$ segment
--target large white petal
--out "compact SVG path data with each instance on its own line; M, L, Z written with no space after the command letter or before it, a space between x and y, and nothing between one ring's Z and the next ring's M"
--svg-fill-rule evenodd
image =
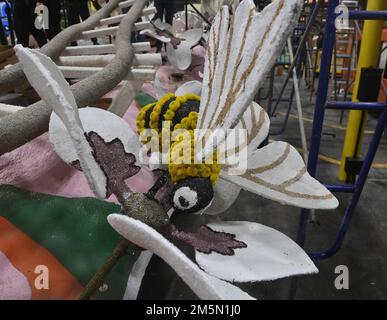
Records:
M236 235L235 239L244 242L248 248L234 249L234 256L228 256L215 253L207 254L196 252L196 260L201 267L210 274L224 280L236 282L249 282L273 280L296 275L317 273L319 271L305 252L295 242L279 231L257 223L245 222L221 222L207 225L212 229L218 232L224 232Z
M141 35L145 35L151 37L164 43L168 43L172 40L166 36L158 35L156 31L149 29L145 29L140 32Z
M183 84L176 90L175 95L177 96L181 96L188 93L194 94L200 96L201 94L202 85L201 82L194 80L193 81L189 81Z
M237 287L231 284L216 278L204 272L175 246L154 229L138 220L119 214L112 214L108 216L108 221L116 231L130 241L139 246L155 253L171 266L200 299L250 300L255 299Z
M191 64L192 60L192 56L191 49L188 43L184 41L182 41L177 47L177 49L173 49L175 48L169 42L166 46L166 48L168 60L173 66L180 70L185 70L189 68Z
M172 25L169 24L161 21L159 18L154 21L153 22L154 26L159 29L163 31L167 31L172 34L174 34L174 31Z
M91 188L98 198L105 198L106 194L106 186L107 178L92 155L92 150L84 135L84 131L79 116L76 101L66 80L54 62L48 57L37 51L33 51L16 45L15 49L17 56L22 65L23 70L31 85L60 118L69 133L84 173Z
M126 152L134 154L136 157L136 161L139 161L138 157L141 146L140 144L138 135L134 133L128 123L121 118L110 112L101 109L88 107L79 110L79 115L85 132L87 133L92 131L95 132L103 138L106 142L110 142L117 138L123 143ZM67 163L71 163L79 159L69 134L64 125L57 115L53 113L50 118L49 131L49 135L50 141L53 145L58 155Z
M185 42L186 40L191 48L196 45L198 44L202 37L203 31L204 30L200 28L197 28L193 29L189 29L177 34L176 36L181 39L184 39Z
M127 285L123 299L124 300L136 300L147 268L151 260L153 253L149 251L143 251L140 255L136 262L132 268L128 278ZM173 213L173 208L167 213L170 219Z
M140 255L133 266L129 275L125 292L123 300L136 300L147 268L153 255L153 253L149 251L143 251Z
M40 97L46 101L48 105L54 109L61 117L65 118L75 113L74 117L78 125L80 124L76 114L77 105L68 83L59 69L51 59L38 51L25 48L20 45L15 45L15 51L24 72L31 85L36 90Z

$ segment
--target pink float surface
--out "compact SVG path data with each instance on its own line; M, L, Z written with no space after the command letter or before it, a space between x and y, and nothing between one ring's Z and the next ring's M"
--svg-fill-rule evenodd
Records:
M65 163L57 156L48 138L48 133L46 133L22 146L0 157L0 184L9 184L29 191L61 196L68 197L94 197L83 174ZM193 50L193 66L192 70L184 72L184 80L175 83L171 78L171 74L175 71L173 67L169 65L159 67L155 78L159 79L163 90L173 92L183 83L192 80L200 80L199 73L203 68L204 47L195 47ZM144 167L138 174L130 178L126 182L133 192L147 192L156 180L152 173L148 168ZM132 129L136 132L136 126L135 121L139 108L134 100L130 105L123 119L128 122ZM152 83L145 83L141 89L155 98L156 94L156 90ZM114 98L122 86L122 83L104 97L108 98ZM116 197L112 196L107 200L117 202Z
M48 139L48 133L46 133L22 146L0 157L0 184L9 184L30 191L62 196L69 197L92 197L94 196L87 183L86 179L82 173L63 162L56 154ZM132 177L127 180L128 186L135 192L144 192L148 191L154 181L153 175L148 168L144 167L136 176ZM127 121L135 131L135 119L139 109L134 101L126 113L123 118ZM149 85L145 85L144 91L150 91ZM116 198L113 196L107 200L116 202ZM108 94L115 94L117 89Z
M31 300L31 289L29 285L28 281L24 275L19 271L15 268L5 255L0 251L0 300Z

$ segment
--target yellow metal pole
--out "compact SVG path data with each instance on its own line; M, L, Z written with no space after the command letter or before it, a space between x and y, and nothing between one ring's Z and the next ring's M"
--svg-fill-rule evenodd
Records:
M381 37L384 24L384 21L368 20L364 22L364 25L361 46L360 50L352 101L354 102L358 102L357 97L359 86L361 72L361 68L376 67L378 60L379 53L381 42ZM361 140L364 130L365 121L367 117L367 113L365 111L355 110L350 110L344 145L342 154L339 180L346 180L345 163L346 158L357 156L360 151ZM376 11L385 10L387 7L387 0L368 0L367 11Z

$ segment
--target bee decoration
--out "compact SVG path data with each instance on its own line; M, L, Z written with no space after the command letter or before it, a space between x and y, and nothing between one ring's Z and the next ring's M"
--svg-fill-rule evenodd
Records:
M167 94L157 102L145 106L137 116L137 129L140 134L145 129L155 129L162 137L163 123L168 122L172 130L184 129L189 131L192 138L190 143L182 141L172 143L169 155L168 171L174 184L170 195L175 212L200 213L209 208L214 199L221 197L220 193L228 189L242 188L262 196L287 204L309 208L320 209L335 208L338 204L337 199L321 184L309 176L298 152L286 142L274 142L262 148L257 149L267 137L269 128L269 119L266 113L253 99L267 72L274 63L292 29L277 22L292 15L292 23L296 23L301 1L291 1L279 0L265 11L265 17L273 22L267 28L252 30L252 26L260 19L264 19L263 13L253 14L255 10L250 1L243 1L232 16L225 6L217 16L208 36L208 48L205 62L201 96L190 93L189 88L179 90L179 95ZM238 153L246 152L247 169L242 175L228 175L230 167L217 164L217 146L210 141L204 142L203 154L214 153L214 164L194 163L176 164L174 160L174 149L181 150L177 146L181 143L186 147L192 148L192 158L199 152L193 149L204 139L200 134L193 136L194 129L211 130L245 129L247 133L247 142L243 145L237 145ZM226 200L227 204L221 207L223 211L233 202ZM223 188L216 188L219 182ZM224 136L223 141L228 139Z
M208 46L200 95L189 86L179 89L176 94L169 93L155 103L145 106L136 118L137 134L124 120L110 112L95 108L78 108L70 87L55 63L42 53L17 46L15 50L30 83L46 103L53 108L49 126L49 137L57 154L68 164L82 170L91 189L98 198L106 198L114 194L122 206L124 213L109 215L108 222L123 236L139 246L156 253L171 265L200 298L252 298L228 282L244 282L270 280L292 275L317 272L316 268L302 249L283 235L259 224L247 222L225 222L212 228L205 226L194 232L179 231L169 219L167 212L216 214L222 212L231 206L242 189L284 204L313 209L335 209L339 202L323 185L309 175L302 158L295 148L285 142L272 142L260 148L268 133L270 121L265 111L253 100L267 73L274 64L300 14L304 0L275 0L261 12L257 12L252 0L242 0L232 16L226 6L217 14L208 36ZM157 142L163 144L163 132L169 128L176 135L167 152L167 167L154 168L151 160L149 164L157 181L146 193L132 192L126 180L139 172L144 165L139 159L144 148L139 139L145 129L153 129L160 138ZM237 159L243 156L246 160L245 170L238 172L232 163L222 163L220 146L231 138L228 131L242 128L247 138L238 143L234 151ZM189 244L195 249L196 259L202 270L196 266L168 240L172 238ZM189 159L181 158L181 149L190 150ZM214 159L212 163L191 160L205 160L208 155ZM185 134L180 136L179 129L185 129ZM223 268L224 263L231 263L229 268ZM154 151L150 159L159 157ZM205 134L208 130L212 132L208 138Z
M169 93L155 103L145 106L139 113L136 120L137 130L140 135L144 129L153 129L162 137L163 123L168 123L172 132L183 128L190 133L191 141L175 141L170 145L168 166L155 185L146 195L150 198L157 197L167 210L171 208L176 212L192 213L211 212L216 205L216 212L225 211L233 202L241 189L287 204L306 208L327 209L338 207L337 199L322 185L307 173L304 162L296 149L284 142L273 142L262 148L258 148L267 137L270 121L265 111L253 99L267 72L275 62L300 12L303 2L296 0L276 0L261 13L257 13L251 0L243 0L232 16L226 6L217 15L209 33L201 95L190 90L190 86L186 86L176 94ZM138 135L120 118L109 112L92 108L78 109L74 98L59 70L51 60L37 52L22 54L23 48L16 48L21 60L25 59L24 70L39 93L54 109L50 123L50 138L57 152L67 163L74 164L83 169L91 187L98 197L103 198L112 193L125 194L129 193L123 181L140 170L139 154L142 147ZM244 129L247 133L247 141L237 147L238 152L245 151L247 155L247 168L243 174L229 175L230 166L218 163L217 145L199 135L194 135L194 129L211 130ZM197 144L204 141L204 147L200 150L204 155L213 154L213 164L178 162L180 147L191 148L191 159L198 158ZM47 69L57 81L57 85L42 82L40 78L46 76L47 72L41 69ZM94 137L94 141L103 141L108 145L100 152L89 137ZM115 157L112 150L119 150L121 157ZM227 140L228 136L223 136L217 143ZM43 65L38 68L30 59ZM120 167L127 173L123 174L118 171ZM120 177L105 177L110 174ZM134 168L124 170L128 165ZM261 28L252 30L259 24ZM52 86L52 90L47 90L47 86ZM291 21L284 24L279 21Z
M195 164L190 161L178 164L180 145L186 141L178 141L171 145L169 152L168 174L174 185L169 195L175 212L186 213L197 213L202 211L212 203L214 193L212 186L217 182L221 167L219 164ZM144 107L138 115L136 121L138 132L140 136L144 129L155 129L162 138L163 123L168 122L170 128L172 128L172 136L174 130L182 129L186 130L192 138L190 142L185 143L184 147L191 148L192 161L194 153L193 137L197 122L200 103L200 97L192 93L188 93L181 96L176 96L170 93L166 95L156 103L150 104Z

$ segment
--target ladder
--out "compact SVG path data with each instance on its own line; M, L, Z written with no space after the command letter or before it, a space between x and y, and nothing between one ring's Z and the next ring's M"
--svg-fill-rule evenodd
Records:
M316 90L315 88L318 76L319 70L319 66L318 62L321 54L321 48L320 44L322 39L323 34L323 30L325 15L325 8L322 6L318 13L313 25L307 41L305 50L306 52L306 57L303 70L304 78L306 85L310 90L310 101L312 101L314 94ZM305 14L306 15L310 16L315 7L318 0L314 0L313 2L309 3L304 6Z
M336 29L336 34L333 58L333 73L331 87L333 87L331 91L331 99L337 101L350 101L352 97L350 90L354 80L354 76L356 72L357 53L358 41L358 25L356 20L350 20L347 28L340 29ZM345 6L352 11L359 10L359 5L358 1L348 0L341 0L340 4ZM342 123L342 115L339 122Z
M332 192L348 193L353 195L346 207L343 219L333 244L326 251L308 253L312 259L326 259L332 256L340 249L351 221L351 219L358 203L370 169L383 134L387 121L387 100L383 103L365 102L329 101L329 93L328 86L330 79L335 39L334 35L335 27L333 23L336 17L335 8L339 4L339 0L331 0L328 2L327 15L327 20L325 29L322 60L318 91L314 113L308 164L308 171L312 176L316 176L319 152L324 119L326 110L368 110L381 111L373 136L367 150L364 162L362 164L360 172L354 184L327 184L326 187ZM387 20L387 11L362 11L350 10L350 19L377 20ZM305 242L307 225L310 214L310 210L306 209L301 209L297 239L299 245L304 246ZM291 296L294 296L295 286L292 284Z
M363 102L333 101L329 101L330 93L329 88L329 84L332 73L331 71L335 41L335 27L334 22L336 18L335 9L339 3L339 0L329 0L327 7L327 15L324 35L323 50L321 65L321 71L319 77L319 83L314 114L307 168L311 176L315 177L317 172L318 158L321 142L325 112L327 109L336 110L368 110L381 111L376 127L359 174L354 184L327 184L326 187L332 192L348 193L352 195L349 202L346 207L339 229L331 246L324 251L316 252L310 252L309 255L312 259L317 260L328 259L340 250L355 210L363 190L365 183L384 131L387 121L387 100L383 103ZM387 20L387 11L375 11L351 10L349 16L353 20L359 19L380 20ZM307 227L310 216L310 210L306 209L301 209L297 237L297 243L303 248L305 244ZM293 277L289 297L294 299L297 288L297 279Z

